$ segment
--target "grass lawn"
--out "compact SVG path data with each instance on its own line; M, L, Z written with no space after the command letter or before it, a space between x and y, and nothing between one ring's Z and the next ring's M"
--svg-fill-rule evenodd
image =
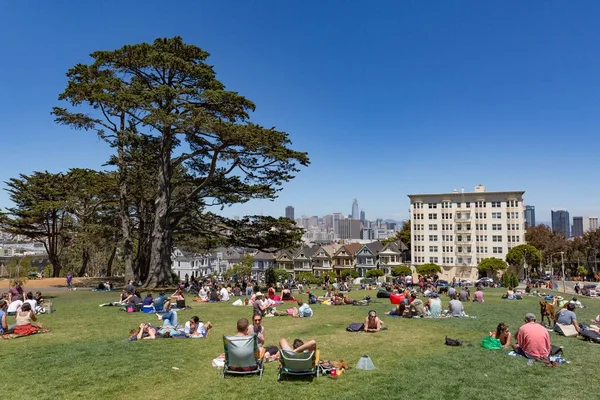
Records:
M15 399L125 398L158 399L190 398L233 399L273 398L290 395L298 399L371 399L375 398L446 399L538 399L542 398L585 399L597 398L600 390L597 374L600 351L600 345L550 334L553 344L565 347L564 357L572 362L548 369L539 363L529 366L524 358L507 356L501 351L491 351L480 348L481 339L501 321L508 323L514 336L526 312L533 312L539 317L538 298L527 298L521 301L502 301L500 290L487 289L485 304L465 304L466 312L477 317L466 319L404 319L383 316L391 307L387 299L380 299L369 307L347 306L313 306L315 317L306 319L283 317L264 318L266 345L276 344L280 337L316 339L323 359L344 360L354 367L362 354L368 354L377 368L373 371L349 370L340 378L321 377L312 381L300 380L277 381L277 363L266 364L264 377L228 377L223 381L211 364L211 360L223 352L222 334L234 334L237 318L251 316L251 307L234 307L228 304L209 304L191 303L193 309L179 313L180 324L195 315L216 325L207 339L163 339L129 342L124 340L140 322L159 322L150 314L121 312L117 307L97 307L101 303L117 300L119 292L105 293L84 291L48 293L57 312L40 316L39 321L52 329L52 333L11 340L0 340L0 393ZM349 333L344 330L350 322L361 322L370 308L375 309L389 329L376 334ZM600 312L600 300L583 299L588 308L577 310L578 321L587 322ZM448 347L443 344L445 335L465 341L463 347ZM368 292L354 291L349 294L357 300ZM448 297L441 296L446 309Z

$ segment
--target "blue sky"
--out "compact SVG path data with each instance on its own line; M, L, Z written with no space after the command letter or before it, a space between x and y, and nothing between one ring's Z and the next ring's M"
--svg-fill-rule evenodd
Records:
M277 201L258 201L224 210L225 215L261 214L283 215L285 206L294 205L297 216L351 211L352 199L356 197L369 218L406 218L409 193L447 192L464 186L469 192L479 182L491 190L526 190L526 203L536 205L538 221L550 221L550 209L565 208L573 215L600 215L600 170L597 166L600 116L599 2L529 1L302 1L222 1L136 2L65 2L0 2L0 54L4 54L0 69L0 181L35 170L64 171L71 167L101 168L111 150L93 135L55 125L49 112L66 84L65 71L78 62L88 62L91 51L178 35L210 52L219 80L257 103L255 121L289 132L296 148L308 152L312 163L285 187ZM0 206L9 206L8 198L2 189Z

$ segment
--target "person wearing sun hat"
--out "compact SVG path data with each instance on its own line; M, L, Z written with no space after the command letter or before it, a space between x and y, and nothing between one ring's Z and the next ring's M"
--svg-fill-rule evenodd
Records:
M269 306L269 305L268 301L265 301L264 296L261 292L256 292L255 296L255 300L253 304L254 315L258 315L262 317L264 317L266 313Z
M520 327L517 333L516 338L517 343L514 347L515 352L529 359L546 359L549 355L551 350L551 346L549 334L545 327L536 322L536 316L532 313L527 313L524 320L525 324Z

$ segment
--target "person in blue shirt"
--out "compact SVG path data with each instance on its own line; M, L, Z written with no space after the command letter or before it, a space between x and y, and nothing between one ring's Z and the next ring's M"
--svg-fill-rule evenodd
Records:
M297 300L298 308L294 307L293 317L297 317L302 318L307 317L311 317L313 316L313 312L309 305L310 304L305 303L300 299Z
M164 292L160 292L159 296L154 299L153 304L154 302L154 307L156 312L164 312L165 310L165 302L167 299Z

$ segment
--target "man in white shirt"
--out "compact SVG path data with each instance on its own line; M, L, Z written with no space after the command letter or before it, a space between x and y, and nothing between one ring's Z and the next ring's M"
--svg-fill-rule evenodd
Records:
M225 287L221 286L219 293L219 295L220 301L225 302L229 301L230 298L227 290Z
M36 315L38 312L37 306L37 302L34 298L33 300L33 294L32 292L28 292L26 296L27 299L23 302L25 303L29 303L31 305L31 309Z
M7 310L7 314L10 315L14 315L21 310L23 303L20 296L17 296L9 305Z

